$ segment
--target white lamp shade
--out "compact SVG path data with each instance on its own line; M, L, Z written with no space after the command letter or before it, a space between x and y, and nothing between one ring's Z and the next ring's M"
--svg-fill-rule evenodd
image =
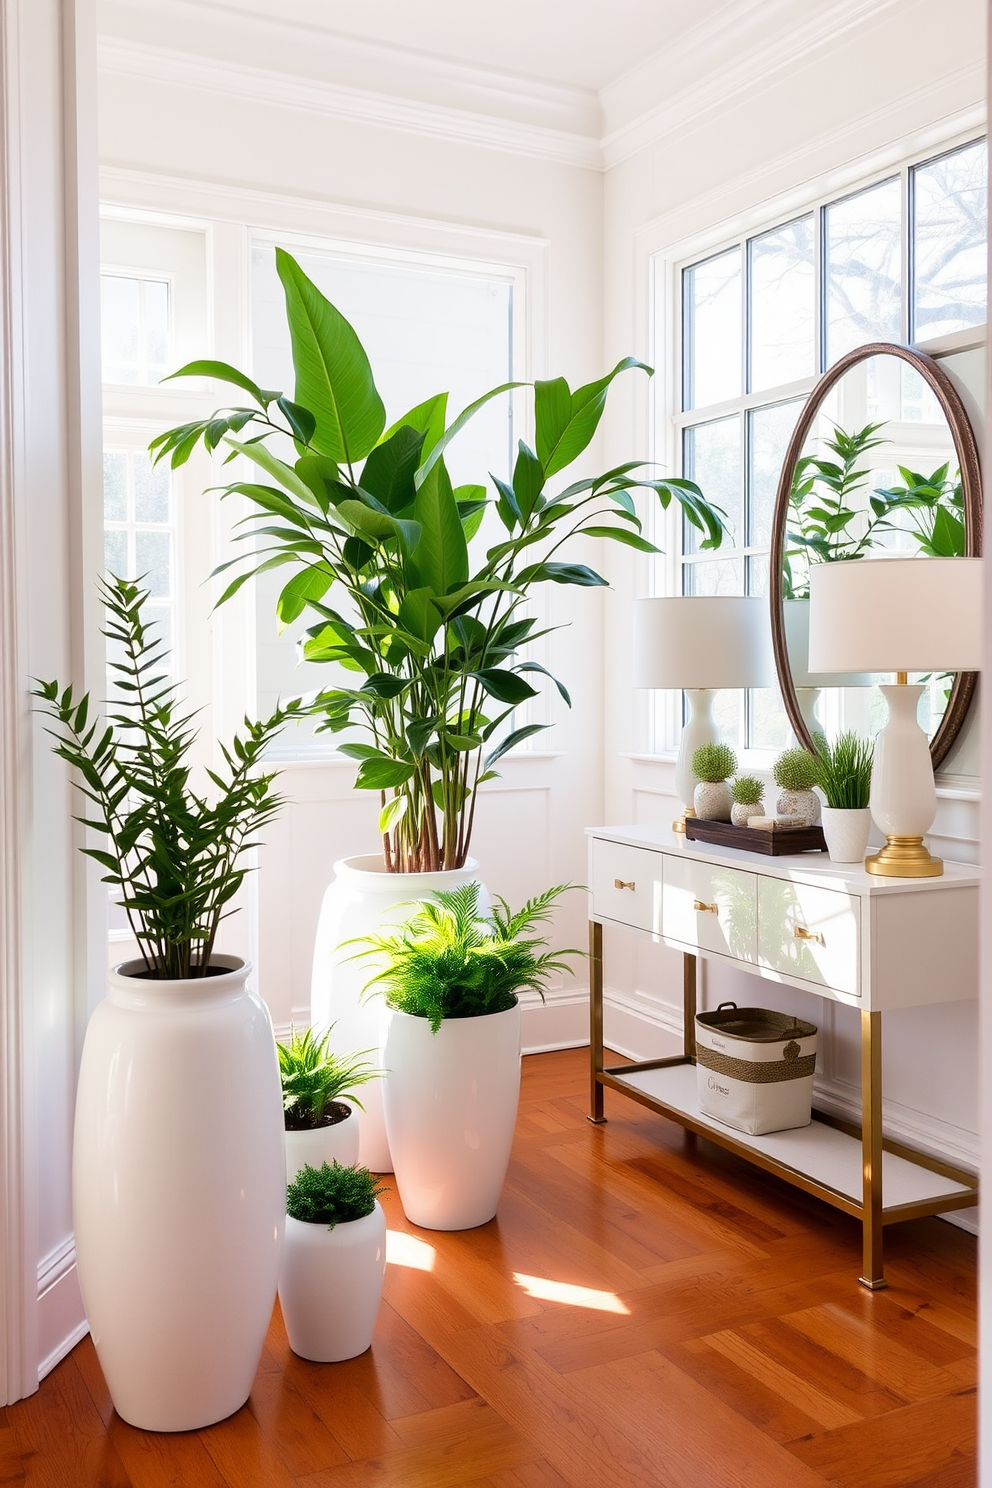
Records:
M801 599L783 601L784 624L791 676L795 688L870 687L873 679L869 674L861 672L844 673L840 672L811 672L808 665L810 600Z
M886 558L841 561L813 565L810 570L809 670L833 672L861 671L877 673L976 670L981 668L982 560L978 558Z
M739 596L682 596L635 600L634 605L633 652L633 686L640 688L667 689L723 689L773 686L775 678L767 603L759 598Z

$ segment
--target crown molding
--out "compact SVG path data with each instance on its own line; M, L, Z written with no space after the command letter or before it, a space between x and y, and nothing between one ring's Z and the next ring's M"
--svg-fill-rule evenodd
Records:
M104 34L98 41L98 63L101 73L162 82L198 91L421 134L593 170L603 169L598 134L485 111L497 101L510 111L533 113L537 101L545 118L558 116L571 127L578 117L599 118L594 96L520 79L502 79L497 87L491 74L431 60L432 71L450 86L435 91L453 93L480 108L422 101L264 68L225 58L199 56Z

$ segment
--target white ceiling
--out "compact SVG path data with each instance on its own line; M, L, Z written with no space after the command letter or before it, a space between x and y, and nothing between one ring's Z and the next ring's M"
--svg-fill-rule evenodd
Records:
M304 28L329 39L333 35L463 64L561 84L597 92L698 27L708 27L722 10L739 18L742 11L759 10L755 0L497 0L343 0L194 0L195 7L211 18L256 17Z

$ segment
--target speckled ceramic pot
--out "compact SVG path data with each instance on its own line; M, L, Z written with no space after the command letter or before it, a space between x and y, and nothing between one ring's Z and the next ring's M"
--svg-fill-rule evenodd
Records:
M694 807L697 817L704 820L731 821L732 799L728 785L724 782L698 782L694 792Z
M776 810L778 816L799 816L805 826L812 826L820 820L821 803L820 798L814 790L796 791L782 790L779 795Z

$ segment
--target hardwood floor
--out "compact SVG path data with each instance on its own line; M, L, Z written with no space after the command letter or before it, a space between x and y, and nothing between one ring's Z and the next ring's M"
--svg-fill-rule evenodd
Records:
M248 1407L205 1431L167 1437L135 1431L115 1416L88 1338L44 1380L36 1396L0 1412L0 1484L50 1488L590 1488L965 1488L976 1481L975 1241L963 1232L931 1218L887 1231L889 1290L871 1294L858 1286L859 1228L854 1222L607 1091L608 1126L587 1124L585 1050L527 1057L515 1154L497 1221L476 1231L447 1234L415 1230L406 1223L394 1191L386 1195L392 1258L373 1350L343 1365L312 1365L292 1356L276 1311Z

